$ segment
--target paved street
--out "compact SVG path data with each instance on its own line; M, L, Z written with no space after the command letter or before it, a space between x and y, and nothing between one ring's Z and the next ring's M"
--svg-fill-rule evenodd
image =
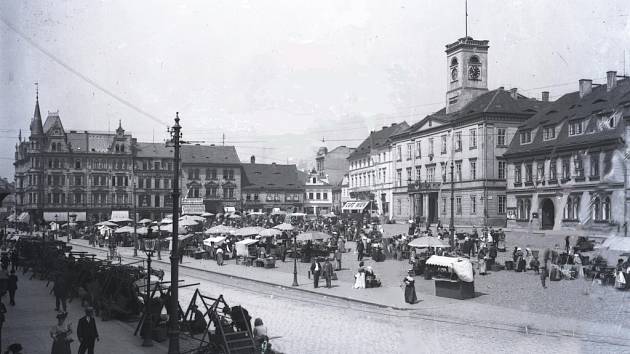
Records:
M263 318L272 336L280 336L272 341L276 348L287 353L300 353L323 352L330 353L389 352L395 347L397 352L483 352L490 346L494 352L622 352L630 349L630 338L621 327L575 320L559 319L551 316L532 314L517 306L511 309L467 301L448 301L428 295L419 296L424 300L413 309L397 310L372 306L309 292L299 291L281 286L272 286L183 267L180 276L187 282L201 282L201 290L210 295L224 294L229 304L239 303L246 307L253 316ZM184 288L181 292L181 304L186 305L195 288ZM155 262L156 267L164 269L168 275L168 264ZM273 270L266 270L269 275L280 273ZM261 277L261 280L271 281L274 277ZM365 293L376 289L360 290ZM399 288L395 295L401 297Z

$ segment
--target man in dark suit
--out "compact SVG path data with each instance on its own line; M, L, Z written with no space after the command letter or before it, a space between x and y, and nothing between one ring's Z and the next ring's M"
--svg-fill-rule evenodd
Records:
M326 284L326 288L332 288L331 283L333 272L333 267L331 262L330 264L330 259L326 257L326 260L323 266L323 273L325 278Z
M314 259L312 263L310 268L311 272L313 275L314 284L314 288L318 288L319 278L322 271L322 266L319 261L319 259Z
M87 349L88 354L94 354L94 350L95 340L100 340L96 326L95 320L93 316L94 312L93 308L89 307L85 310L86 315L79 320L77 328L77 336L79 340L80 344L78 354L84 354Z

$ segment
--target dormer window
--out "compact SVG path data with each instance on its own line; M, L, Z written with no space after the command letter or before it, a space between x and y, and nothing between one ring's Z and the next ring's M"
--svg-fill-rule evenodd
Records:
M527 129L520 132L520 143L522 144L526 144L531 143L532 139L531 129Z
M555 130L555 126L550 126L548 127L544 127L543 133L544 139L545 140L550 140L555 139L556 135Z
M582 134L583 130L584 120L582 119L577 119L579 120L574 120L569 122L569 136L572 136Z

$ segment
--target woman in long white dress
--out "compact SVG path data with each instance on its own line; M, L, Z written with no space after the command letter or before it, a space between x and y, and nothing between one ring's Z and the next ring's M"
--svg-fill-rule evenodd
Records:
M364 262L360 262L358 271L355 275L355 282L352 288L359 289L359 288L364 289L366 286L365 275Z

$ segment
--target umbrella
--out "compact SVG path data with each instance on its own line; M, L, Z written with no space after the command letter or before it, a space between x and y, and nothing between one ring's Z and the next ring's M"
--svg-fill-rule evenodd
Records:
M263 237L271 237L278 236L282 235L282 231L281 231L277 229L272 228L268 229L265 229L261 231L260 231L259 235Z
M68 225L71 227L76 227L77 225L77 223L71 222L72 223L67 224L69 223L66 223L61 226L62 228L67 227L68 227Z
M273 228L283 231L291 231L295 228L290 224L286 223L282 223L282 224L277 225Z
M109 226L114 227L118 226L118 225L112 222L108 221L103 221L96 224L94 225L99 226Z
M173 231L172 226L173 228L172 224L166 224L160 226L159 229L162 232L167 232L172 233ZM178 227L178 231L180 234L184 234L187 232L180 224ZM158 226L154 226L151 228L155 231L159 230L158 229Z
M146 227L141 227L136 229L136 233L139 235L147 235L148 233L148 228Z
M180 221L189 220L203 222L205 221L205 218L201 216L193 215L187 215L183 216L179 219Z
M160 223L163 224L171 224L173 222L172 219L168 218L165 218L161 220Z
M258 235L262 230L263 232L264 228L255 226L251 227L246 227L232 231L232 234L236 236L249 236Z
M270 214L272 215L286 215L287 213L286 211L278 210L279 211L275 211Z
M210 217L215 215L213 213L205 212L200 215L203 217Z
M298 217L302 216L302 217L307 215L305 213L301 213L297 212L299 213L292 213L287 215L291 217L294 216Z
M119 219L110 219L109 221L114 223L125 222L130 222L134 221L128 218L121 218Z
M114 233L131 233L135 230L132 227L128 226L124 226L115 230Z
M237 214L233 214L229 215L229 218L233 219L237 219L241 218L241 216Z
M315 231L313 232L305 232L297 235L296 240L299 241L305 241L312 240L310 241L317 240L326 240L330 238L331 236L327 234L322 232Z
M200 224L196 221L191 219L185 219L179 222L179 226L196 226Z
M424 237L420 237L413 240L408 244L410 247L423 248L431 247L442 248L450 247L451 246L445 244L439 239L435 237L434 237L422 236Z
M228 226L222 225L218 225L213 227L212 227L204 232L206 234L226 234L236 230L235 228Z
M145 218L143 219L142 219L139 221L137 222L141 224L151 223L152 221L152 220Z
M332 212L322 215L327 218L331 218L336 217L336 216L334 212Z

